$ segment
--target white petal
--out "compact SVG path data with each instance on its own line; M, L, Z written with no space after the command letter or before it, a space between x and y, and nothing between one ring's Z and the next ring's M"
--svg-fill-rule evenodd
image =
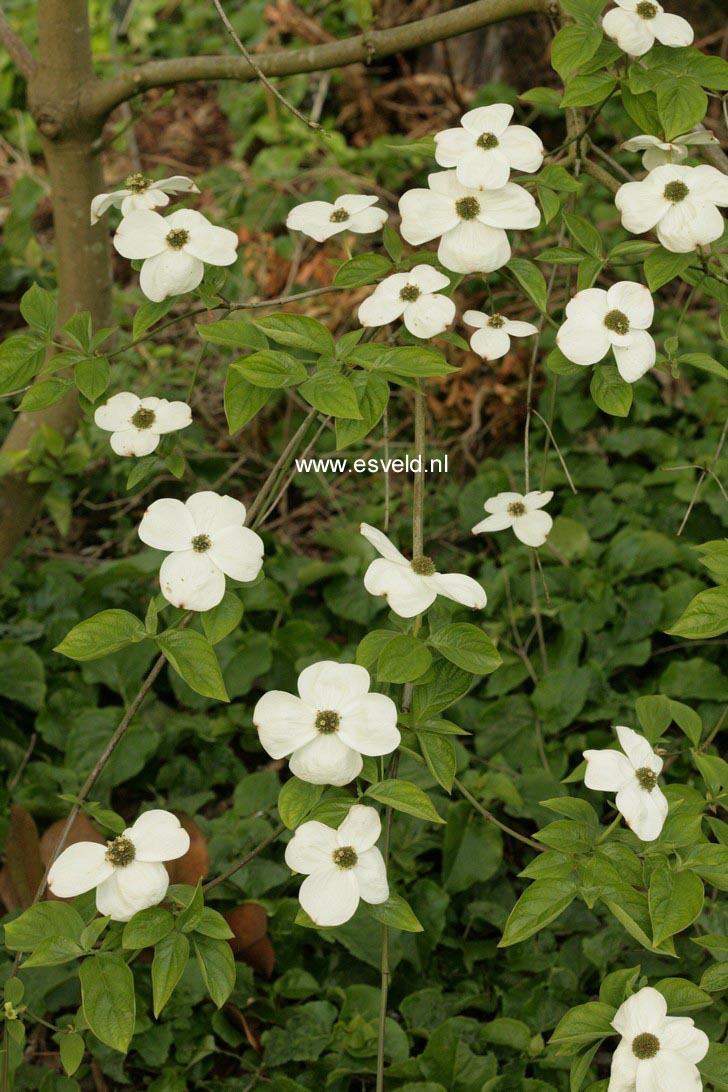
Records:
M305 703L297 696L278 690L268 692L259 699L253 711L253 723L258 732L261 744L267 753L274 759L282 759L318 737L318 732L315 726L315 709Z
M389 560L403 565L409 568L409 563L386 535L382 532L368 524L362 523L360 526L360 533L371 543L381 556Z
M370 594L385 597L391 609L401 617L407 618L416 616L430 607L436 598L436 592L427 585L421 576L417 574L409 567L380 557L371 563L364 576L364 586Z
M633 1052L631 1042L623 1038L612 1057L610 1079L607 1092L635 1092L635 1082L639 1061Z
M647 171L651 171L658 167L663 165L668 162L667 152L658 148L649 148L644 152L642 161L644 166ZM673 160L681 161L688 157L686 149L679 149L673 153Z
M428 186L431 191L451 199L453 206L458 199L465 196L476 197L482 196L482 192L462 185L458 180L456 170L447 170L430 174L427 179Z
M331 867L334 852L340 845L335 831L319 821L306 821L297 828L293 837L286 847L285 854L285 862L291 870L298 873L305 874L327 870Z
M566 358L574 363L585 366L592 365L600 361L608 352L611 344L608 332L603 323L596 323L592 320L588 325L573 319L568 318L559 329L556 336L557 345Z
M694 32L687 20L678 15L661 12L651 21L655 37L662 45L673 47L685 47L691 45L694 39Z
M506 512L511 504L525 502L525 496L516 492L504 491L486 500L484 504L485 511L491 513Z
M121 220L113 239L115 249L124 257L131 259L148 259L167 250L166 237L169 230L163 217L151 211L134 211Z
M508 262L511 256L511 247L505 231L500 228L491 227L477 220L471 221L459 221L455 227L443 234L438 250L438 258L445 267L457 273L488 273L500 268Z
M476 136L480 136L484 133L492 133L499 137L507 129L514 112L512 105L499 103L473 109L464 114L461 120L461 125L469 132Z
M138 529L138 533L142 542L153 548L166 551L186 550L190 548L191 542L197 531L193 520L185 504L176 499L164 498L153 502L145 512Z
M510 335L502 328L485 327L476 331L470 341L470 348L483 359L492 360L498 359L506 355L510 349Z
M479 329L485 327L490 316L486 313L475 310L467 310L463 315L463 320L465 324Z
M698 1068L680 1054L672 1051L660 1049L654 1058L640 1064L637 1071L636 1088L637 1092L701 1092L703 1085Z
M623 142L622 148L628 151L639 151L651 148L657 148L662 149L664 143L656 136L649 134L640 134Z
M147 862L161 862L175 860L187 853L190 846L190 836L181 825L179 819L171 812L161 809L152 809L138 817L134 824L124 832L124 836L132 842L136 850L136 860Z
M191 231L189 242L185 244L184 251L189 254L206 263L217 266L227 266L232 264L236 261L237 255L238 237L234 232L228 229L212 225L205 221L204 226L200 225Z
M352 700L368 693L371 679L368 671L361 666L352 664L342 664L335 661L325 660L311 665L304 669L299 676L297 686L301 698L309 707L320 710L340 711Z
M108 878L114 872L114 866L106 859L107 845L88 842L79 842L66 848L59 856L52 866L48 878L48 885L53 894L61 898L72 897L90 890Z
M526 545L533 547L538 547L544 544L553 524L552 516L542 510L536 510L516 518L513 523L513 529L517 538Z
M114 206L120 206L123 199L129 191L124 189L108 193L103 193L98 195L92 200L90 208L90 221L91 225L96 224L104 213L110 208Z
M700 1062L708 1052L710 1042L706 1034L695 1026L691 1018L666 1016L660 1035L661 1047L667 1050L678 1052L694 1064Z
M320 201L313 201L301 204L290 211L285 224L289 229L301 231L318 242L322 242L347 228L347 221L339 222L330 220L335 207L328 202Z
M612 1026L627 1040L631 1041L641 1033L660 1034L667 1011L667 1004L662 994L652 987L644 987L625 1001L618 1009L612 1021Z
M191 291L199 285L204 275L204 266L201 260L184 251L167 248L162 252L145 260L140 273L140 289L152 302L160 302L166 298Z
M244 582L252 581L258 576L263 564L264 546L263 541L257 533L246 527L229 527L213 534L212 545L209 550L209 557L226 575L233 579Z
M603 19L603 29L608 36L616 41L620 48L631 56L641 56L648 51L654 43L655 36L649 25L655 20L648 21L633 13L616 8L606 13Z
M406 327L414 336L424 339L429 339L443 332L455 319L456 307L453 300L445 296L437 294L424 294L405 308L403 319Z
M458 180L465 186L471 188L498 189L506 185L510 175L510 163L508 158L500 147L485 149L475 146L468 151L459 161L456 169Z
M608 294L605 290L597 288L590 288L579 291L568 303L565 312L568 319L575 321L582 325L602 324L605 317L609 310Z
M420 245L437 237L455 227L459 222L453 200L429 189L416 189L407 192L400 198L399 207L401 218L400 230L403 238L412 245Z
M620 745L635 769L646 767L656 773L660 773L663 765L662 759L658 756L645 738L630 728L623 726L614 726Z
M343 195L336 199L334 203L334 208L343 208L352 216L370 208L378 202L377 196L357 194L351 195Z
M615 792L633 783L635 775L634 769L626 756L618 750L588 750L583 753L587 764L584 778L584 782L587 788L599 791Z
M486 593L478 582L467 575L454 573L444 574L437 573L425 578L431 588L435 589L436 593L444 596L458 603L473 609L481 609L485 607L487 602Z
M132 193L125 196L121 202L121 208L122 216L126 216L135 211L153 210L157 207L166 207L169 203L169 197L163 192L153 190L150 186L150 189L142 193Z
M666 249L676 253L688 253L721 237L724 229L724 219L716 205L688 198L678 204L672 206L657 226L657 235L659 240Z
M373 207L360 212L353 216L346 223L346 228L351 231L358 234L369 234L379 231L384 225L389 217L386 210Z
M530 229L540 224L540 212L533 196L527 191L514 183L509 183L498 189L485 191L479 198L481 209L478 218L481 222L494 227L518 229Z
M114 432L110 438L110 444L116 455L142 457L152 453L157 448L160 439L159 434L149 429L140 430L135 428Z
M317 925L324 927L341 925L350 919L356 911L359 901L359 887L353 870L343 870L334 866L325 872L316 872L305 879L299 893L299 900L302 907Z
M199 193L200 191L196 184L192 180L186 176L172 176L154 182L150 187L151 190L160 190L166 193Z
M510 336L523 337L529 336L538 333L538 327L531 323L506 319L504 328Z
M336 734L326 735L318 733L315 739L293 753L289 762L290 772L301 780L315 784L326 784L340 787L348 784L356 778L361 771L363 764L361 755L344 744Z
M238 527L244 524L246 516L246 510L243 503L232 497L225 495L221 495L209 490L204 490L190 496L186 503L186 507L191 516L198 531L213 535L230 527Z
M477 534L488 532L496 532L510 527L514 524L515 517L504 511L491 514L472 527L472 533Z
M528 492L523 498L523 502L526 506L528 510L538 509L543 507L550 502L554 495L553 491L539 491L537 490Z
M659 837L668 812L668 802L658 787L648 792L636 779L632 784L620 790L616 795L615 801L617 809L624 817L629 828L643 841L653 841Z
M389 888L385 863L381 853L376 847L367 850L359 855L357 863L352 870L358 883L360 897L369 904L381 904L389 898Z
M156 434L165 434L185 428L192 423L192 416L191 407L183 401L168 401L164 399L153 400L158 404L154 406L155 418L152 428ZM146 408L151 399L144 399L141 404Z
M616 309L623 311L629 319L630 327L645 330L651 325L654 317L654 302L651 292L644 286L636 282L620 281L611 287L607 293L607 302L609 311Z
M520 125L512 125L499 137L501 149L509 160L512 168L528 173L532 173L538 170L543 162L544 150L540 137L528 127Z
M664 186L658 188L654 183L655 175L665 168L658 168L649 175L647 180L622 184L615 196L615 205L621 213L622 223L625 229L633 233L640 234L653 229L672 206L663 196Z
M690 177L683 179L688 183L692 195L698 196L711 204L722 206L728 205L728 177L709 164L702 164L693 168L687 168ZM702 134L693 134L696 138Z
M450 278L446 275L429 264L421 263L404 275L407 282L416 286L424 293L436 293L449 286Z
M357 853L363 853L372 848L380 837L381 831L381 820L376 808L358 804L351 807L338 829L337 840L339 846L352 846Z
M407 274L395 274L378 285L373 292L360 306L358 312L358 320L363 327L374 327L386 325L400 317L408 304L400 296L400 292L406 285L409 279Z
M365 755L376 756L390 754L400 744L400 734L396 726L397 720L397 710L393 700L383 694L371 693L349 702L340 709L340 717L339 738L347 745Z
M459 162L475 145L475 135L463 128L452 128L435 134L435 159L438 164L447 168L456 168Z
M120 392L113 396L103 405L97 408L94 415L94 421L97 426L107 431L113 432L129 427L130 420L141 404L140 397L130 392Z
M633 383L643 376L656 362L656 348L654 340L646 330L635 330L632 335L632 341L628 347L612 346L619 373L626 382Z
M163 899L169 885L169 875L162 864L134 861L123 868L117 868L112 875L97 888L96 897L97 910L103 915L109 915L114 921L128 921L139 911L156 905Z
M225 578L221 570L214 563L207 552L200 553L192 549L170 553L162 563L159 576L162 594L173 605L185 610L202 611L210 610L222 600L225 590Z

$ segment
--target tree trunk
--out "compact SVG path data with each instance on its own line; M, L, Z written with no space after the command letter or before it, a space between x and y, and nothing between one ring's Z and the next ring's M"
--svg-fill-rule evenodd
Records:
M94 79L86 0L40 0L38 11L39 27L39 66L28 86L29 104L41 134L50 181L53 206L60 325L78 310L90 311L94 329L111 324L111 267L107 225L89 226L90 199L104 189L99 153L93 150L100 131L79 116L78 105L81 90ZM4 565L33 521L46 486L29 484L24 474L5 475L0 486L0 567ZM80 412L76 392L72 392L54 406L40 414L19 413L2 447L3 452L24 450L40 424L54 428L68 438L74 434Z

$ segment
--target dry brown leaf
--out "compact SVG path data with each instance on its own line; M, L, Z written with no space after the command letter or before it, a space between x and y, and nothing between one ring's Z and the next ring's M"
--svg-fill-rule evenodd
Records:
M0 887L0 895L8 909L21 909L30 906L42 878L43 873L38 832L34 819L27 810L12 803L5 855L6 862Z
M267 915L264 907L255 903L248 903L227 912L224 916L235 936L229 940L235 958L243 961L264 977L270 978L275 964L275 953L267 931Z

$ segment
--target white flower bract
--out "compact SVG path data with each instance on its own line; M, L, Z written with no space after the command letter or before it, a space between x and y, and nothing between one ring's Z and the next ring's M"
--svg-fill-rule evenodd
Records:
M239 500L209 491L203 491L190 496L186 502L169 498L154 501L146 511L138 528L139 538L148 546L168 552L160 570L160 585L162 593L169 602L183 610L208 611L222 600L225 590L225 576L244 583L254 580L262 569L264 548L261 537L245 526L246 508Z
M174 176L156 181L139 173L127 176L124 187L113 192L99 194L91 201L90 220L92 225L98 222L102 215L112 207L120 207L123 217L134 211L148 210L169 205L169 194L184 193L200 193L199 189L193 181L185 176Z
M692 27L685 19L677 15L666 13L662 5L654 0L614 0L617 6L605 14L602 23L604 31L627 55L640 57L652 48L656 40L663 45L671 47L681 47L688 46L693 42L694 34Z
M290 771L298 778L313 784L346 785L360 774L363 764L362 755L377 756L389 754L399 745L400 735L397 725L397 710L393 701L385 695L369 692L371 680L368 671L362 666L323 661L306 667L297 680L298 696L282 691L270 691L258 701L253 712L253 721L264 749L274 760L289 756Z
M656 348L654 340L647 331L654 319L654 303L649 289L638 283L620 281L607 290L596 288L583 289L572 298L566 308L566 320L557 332L556 342L563 355L574 363L586 366L600 362L612 349L620 376L628 383L635 382L655 364Z
M639 235L654 228L661 245L674 253L688 253L721 237L724 229L724 220L718 206L728 206L728 177L710 165L704 164L694 167L675 164L666 164L651 170L643 180L622 184L615 197L615 204L621 213L622 223L626 230Z
M110 444L116 455L142 457L156 450L162 435L185 428L192 423L191 409L185 402L162 399L154 397L140 398L131 392L119 392L96 410L94 416L95 425L111 433Z
M48 887L58 898L70 898L96 888L96 908L101 915L109 915L114 921L129 921L136 912L158 904L167 892L169 876L162 862L179 859L190 847L190 838L175 815L165 810L156 809L144 813L118 837L104 845L93 842L79 842L66 848L52 865L48 877Z
M322 242L343 231L351 231L358 234L369 234L380 230L388 218L385 210L373 207L378 201L377 196L355 195L344 195L336 199L334 203L319 200L304 203L293 208L288 215L285 225L290 229L300 231L317 241Z
M488 273L500 268L510 260L511 248L505 229L528 229L537 226L540 221L540 212L532 195L514 183L508 183L498 189L489 190L465 187L459 181L454 170L434 173L428 177L428 189L415 189L406 192L400 200L401 234L408 243L419 246L440 236L438 258L444 267L458 273Z
M381 556L371 562L365 574L364 585L369 594L385 597L390 608L400 617L411 618L428 609L439 594L471 609L483 609L487 602L486 593L478 582L468 575L453 573L438 573L430 557L416 557L410 562L403 556L386 535L366 523L361 523L360 532L375 548Z
M201 214L194 210L182 209L164 217L153 211L133 211L121 220L113 240L115 248L125 258L143 260L140 276L140 288L151 301L159 302L168 297L189 292L198 286L203 278L205 264L216 266L230 266L236 261L238 240L235 232L213 225Z
M521 321L510 320L506 316L496 313L491 315L475 310L467 310L462 317L466 324L477 328L477 332L471 337L470 346L474 353L485 359L493 360L503 357L510 351L510 337L526 337L538 332L538 328L533 324Z
M647 134L642 134L629 139L622 144L623 149L629 151L643 151L642 163L647 171L652 170L667 163L681 163L688 158L690 146L714 144L719 144L719 140L709 131L698 131L675 137L670 141L661 140L655 136Z
M527 546L538 547L544 544L553 524L552 517L541 509L553 498L553 491L533 491L524 495L514 492L502 492L487 500L484 505L485 511L490 514L471 529L474 534L499 531L508 528L512 528L517 538Z
M624 754L614 749L585 751L584 755L587 765L584 781L587 788L616 793L615 804L628 826L642 841L653 841L659 837L668 812L668 802L658 785L658 777L664 762L654 751L646 739L628 727L617 726L615 730Z
M695 1026L692 1018L667 1016L667 1003L662 993L651 987L645 987L621 1004L612 1021L612 1025L622 1038L613 1056L608 1092L700 1092L704 1085L696 1064L705 1057L710 1045L707 1035Z
M401 317L407 330L415 336L424 339L431 338L444 331L453 321L456 309L453 299L437 293L450 285L450 279L431 266L423 264L415 267L410 272L393 274L377 285L373 293L359 306L358 321L365 327L376 327L385 325Z
M390 896L384 859L375 844L381 834L381 821L375 808L356 804L351 809L336 831L318 821L307 821L297 828L285 851L285 861L293 871L307 875L299 891L299 903L315 924L324 927L338 926L349 920L356 912L360 899L370 904L382 904Z
M441 131L435 135L436 150L435 155L436 162L445 168L455 168L458 181L464 186L487 189L499 189L507 183L512 169L532 173L538 170L543 162L544 150L541 140L531 129L521 125L510 125L514 107L507 104L499 103L470 110L461 117L461 127Z

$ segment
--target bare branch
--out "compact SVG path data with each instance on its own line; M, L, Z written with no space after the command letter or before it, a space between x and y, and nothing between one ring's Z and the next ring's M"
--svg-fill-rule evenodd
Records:
M376 59L457 36L512 17L529 14L555 15L559 9L556 0L477 0L461 7L391 29L370 31L352 38L294 50L283 50L256 56L258 72L267 77L286 76L329 69L357 63L370 63ZM148 89L199 80L229 79L245 82L256 79L256 72L244 56L199 56L147 62L128 72L88 87L83 95L82 108L90 119L101 119L122 102Z
M36 59L22 40L12 29L1 6L0 9L0 43L10 56L19 72L28 80L34 75L37 67Z

